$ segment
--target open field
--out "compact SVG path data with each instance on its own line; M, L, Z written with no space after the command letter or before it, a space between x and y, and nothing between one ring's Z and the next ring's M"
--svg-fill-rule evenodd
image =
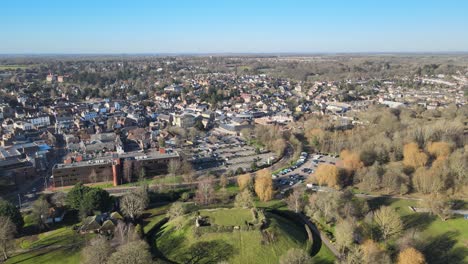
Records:
M277 226L277 241L267 244L262 244L262 234L259 230L245 231L236 230L232 232L218 233L207 233L198 238L194 236L193 229L194 228L193 217L186 216L183 228L177 229L173 222L166 223L161 229L156 241L157 248L163 255L169 259L177 261L181 261L181 257L187 256L189 247L199 242L209 242L210 247L207 251L207 258L219 258L220 261L225 258L231 263L276 263L279 257L291 248L306 248L307 236L305 230L300 224L294 223L279 216L267 213L271 226ZM232 224L241 225L245 219L251 220L252 216L250 210L244 209L222 209L215 211L201 211L201 215L209 215L213 222L228 225ZM325 251L319 257L325 259L329 258ZM224 256L219 256L219 252L223 252Z
M16 240L17 246L22 252L15 255L6 262L10 264L17 263L21 263L25 264L32 263L34 264L45 263L59 264L64 263L79 263L80 257L80 252L87 238L87 236L80 235L73 231L71 227L63 227L58 229L32 236L23 237Z
M370 199L369 205L373 207L380 205L387 205L396 209L401 216L405 226L406 230L413 229L420 232L421 240L426 243L423 252L428 263L468 263L468 252L467 248L468 240L468 221L461 216L455 216L447 221L443 221L436 216L425 213L418 213L412 212L409 206L418 206L418 202L413 200L380 198Z

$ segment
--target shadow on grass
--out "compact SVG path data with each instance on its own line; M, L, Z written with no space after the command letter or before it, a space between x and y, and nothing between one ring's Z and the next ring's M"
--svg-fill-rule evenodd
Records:
M383 196L382 197L378 197L372 198L367 200L369 207L370 210L372 211L377 209L382 206L389 206L392 202L392 198Z
M427 242L423 245L423 249L422 251L426 258L427 263L436 264L444 264L448 263L452 264L465 263L464 259L468 254L468 249L460 247L454 247L457 242L456 236L459 235L459 232L446 232L444 234L426 239Z
M200 263L217 263L228 260L232 256L237 252L234 247L226 242L222 240L214 240L212 241L201 241L194 244L189 247L182 255L177 258L181 263L189 263L193 264Z
M413 228L419 230L423 230L427 228L432 222L436 220L436 216L428 214L429 213L417 213L408 215L402 217L402 220L406 229L409 229Z

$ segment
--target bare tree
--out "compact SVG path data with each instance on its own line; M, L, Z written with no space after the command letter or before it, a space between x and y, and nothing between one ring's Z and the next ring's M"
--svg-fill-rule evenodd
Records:
M13 247L14 243L14 239L13 239L16 232L16 227L8 217L0 216L0 247L2 251L3 255L3 259L6 260L8 259L8 250Z
M126 244L119 247L117 251L111 255L107 263L120 264L143 264L152 263L152 260L148 245L145 241L139 240L138 241L134 241Z
M32 204L32 214L34 222L39 228L41 230L47 227L46 221L49 216L49 213L50 205L46 198L42 196Z
M286 199L288 206L289 209L292 210L297 213L301 212L303 209L305 204L304 199L304 191L305 191L303 186L296 186L298 187L294 187L293 191Z
M92 170L88 177L89 181L93 183L96 183L98 179L98 176L95 169L92 169Z
M81 260L83 264L105 263L113 251L113 249L107 239L102 237L95 237L89 241L88 245L83 249L82 254L82 258Z
M126 216L130 217L133 221L141 215L148 205L149 201L148 195L146 191L142 189L138 189L138 190L133 191L123 196L120 203L122 211Z
M214 195L213 177L205 177L199 181L196 193L195 199L201 204L205 205L209 204L213 201Z
M222 188L226 188L226 186L227 186L229 182L227 176L223 174L224 175L221 175L219 182L219 186Z
M387 206L383 206L377 210L374 214L374 220L382 234L384 240L391 236L395 235L399 233L403 230L403 224L397 212L392 208Z
M312 263L312 259L311 257L305 250L296 248L290 248L285 254L280 257L279 263L282 264L308 264Z
M235 202L234 203L235 207L242 208L250 208L254 207L253 198L252 194L249 189L244 189L244 190L237 194L235 198Z

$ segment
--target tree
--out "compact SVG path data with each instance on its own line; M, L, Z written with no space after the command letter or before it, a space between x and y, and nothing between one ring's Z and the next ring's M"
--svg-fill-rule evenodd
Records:
M123 162L123 177L125 181L125 182L129 183L132 182L133 174L133 161L129 159L125 159Z
M395 235L399 233L403 230L403 224L398 213L392 208L387 206L382 206L375 212L373 217L374 221L377 225L381 233L384 240L391 236Z
M176 202L172 204L167 213L167 215L171 221L176 227L178 229L182 227L183 221L181 220L183 220L182 216L187 212L186 208L183 203L179 202Z
M339 184L339 172L338 168L334 165L328 164L320 164L317 168L316 172L309 177L309 179L316 179L318 184L322 186L326 185L330 187L339 187L338 182Z
M235 207L242 208L250 208L254 207L253 198L251 193L250 190L246 189L244 189L244 190L237 194L235 198L235 202L234 203Z
M293 191L286 199L288 206L289 209L295 211L293 212L299 213L303 210L305 203L304 198L304 194L305 190L303 186L297 186L295 187L294 187Z
M257 175L255 179L255 191L257 195L261 201L268 201L272 199L273 195L273 183L271 173L268 169L263 169L258 172L257 171Z
M178 202L176 202L172 204L167 213L167 215L171 220L184 215L186 213L186 209L183 204L184 203Z
M147 243L141 240L137 240L139 241L130 242L126 244L119 247L116 252L111 255L107 263L120 264L145 264L152 263L152 259L151 255L149 251L149 247ZM95 262L98 263L100 262Z
M363 255L363 263L366 264L375 264L373 263L390 264L391 260L389 256L385 251L380 248L379 244L374 241L370 239L369 239L365 241L360 245Z
M449 219L452 215L452 209L450 201L445 197L438 197L434 195L433 194L430 198L422 200L421 203L422 206L428 208L431 214L437 215L442 221L445 221Z
M426 263L424 255L420 252L414 248L410 247L409 247L399 253L398 258L398 264L422 264Z
M66 202L66 193L62 192L54 192L50 198L51 203L55 206L57 207L61 207L65 206Z
M107 239L102 237L95 237L89 241L88 245L82 250L82 258L81 260L83 264L104 263L108 260L113 251L113 249Z
M240 175L237 177L237 181L239 188L240 191L244 190L247 187L251 184L251 178L250 174L242 174L244 175Z
M191 163L186 160L185 159L182 163L180 170L182 174L184 182L188 183L192 183L194 179L194 171L192 166Z
M50 205L45 196L40 196L32 205L32 215L34 223L38 226L40 230L47 226L46 222L48 217L49 217L49 213Z
M413 178L413 185L418 192L425 194L434 193L434 194L439 192L443 189L444 185L444 180L442 177L444 172L442 167L437 166L434 161L434 165L429 169L422 167L418 168L415 172Z
M88 178L90 182L95 183L98 181L98 176L95 170L96 169L92 169L92 170L89 175Z
M222 188L226 188L227 184L228 186L229 181L226 175L224 174L222 175L221 176L219 182L219 186Z
M81 208L89 213L90 213L95 210L102 211L100 212L105 212L109 210L112 204L112 200L109 193L107 191L100 188L92 188L87 192L85 194L82 203Z
M212 202L214 197L214 193L213 178L211 177L204 177L203 179L199 180L198 186L196 191L195 198L199 203L203 205L207 205L211 203Z
M364 166L371 166L377 159L378 155L375 150L371 149L373 150L365 150L361 151L359 158L362 162Z
M8 259L8 251L14 244L14 237L16 233L17 228L10 218L6 216L0 216L0 247L2 251L3 255L3 259L6 260Z
M352 246L354 242L354 238L355 226L350 221L346 221L344 220L337 223L335 228L335 232L336 244L341 252L344 252L344 250Z
M403 154L404 158L403 160L403 164L410 167L417 168L425 166L428 160L428 156L424 152L420 150L417 143L412 142L404 145Z
M146 176L146 168L142 166L140 169L140 170L138 178L139 182L143 182L145 180Z
M451 153L452 151L452 147L449 143L441 141L439 142L430 142L427 148L428 152L433 156L434 156L438 159L443 160L447 158Z
M342 151L341 150L340 157L343 161L343 164L346 169L350 171L355 171L363 166L363 164L360 159L360 157L358 153L352 152L346 149Z
M11 203L5 200L0 199L0 217L6 217L10 219L12 223L16 226L16 231L20 231L24 224L24 221L22 216L18 208L17 208Z
M285 254L281 256L279 260L280 264L308 264L313 263L312 260L311 256L305 251L301 249L295 248L290 248Z
M132 220L133 221L141 215L148 205L149 201L148 195L146 191L141 189L137 190L135 190L125 195L121 198L121 202L120 204L122 211L126 216L131 218Z
M66 199L66 201L67 205L74 209L78 210L81 209L81 205L83 200L84 200L84 195L92 188L83 185L82 183L77 183L68 193Z

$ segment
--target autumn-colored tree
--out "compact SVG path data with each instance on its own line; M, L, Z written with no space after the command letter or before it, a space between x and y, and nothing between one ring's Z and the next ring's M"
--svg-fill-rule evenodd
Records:
M346 149L342 151L341 150L340 157L343 161L343 164L346 169L350 171L355 171L360 168L363 167L363 163L361 162L359 153L349 151L349 150Z
M247 187L251 184L251 175L249 174L242 174L244 175L240 175L237 177L237 181L240 191L244 190Z
M398 258L398 264L422 264L426 263L424 255L420 252L414 248L410 247L409 247L399 253Z
M360 245L363 255L362 259L364 264L373 264L375 263L390 264L391 262L389 255L379 246L379 244L374 241L370 239L369 239L365 241Z
M310 176L309 175L309 179L313 180L315 178L318 184L322 186L322 185L326 185L330 187L338 187L339 173L339 171L337 167L333 165L329 164L320 164L317 168L316 172Z
M438 141L440 142L433 142L429 143L427 149L430 154L438 159L442 159L442 160L446 159L451 153L452 151L452 147L449 143L442 141Z
M261 201L268 201L272 199L273 195L273 184L272 177L271 173L269 169L263 169L259 171L258 170L255 180L255 192Z
M405 144L403 150L403 163L405 166L409 166L415 168L417 168L425 166L428 160L428 158L427 154L420 150L417 144L417 143L412 142L412 143Z

